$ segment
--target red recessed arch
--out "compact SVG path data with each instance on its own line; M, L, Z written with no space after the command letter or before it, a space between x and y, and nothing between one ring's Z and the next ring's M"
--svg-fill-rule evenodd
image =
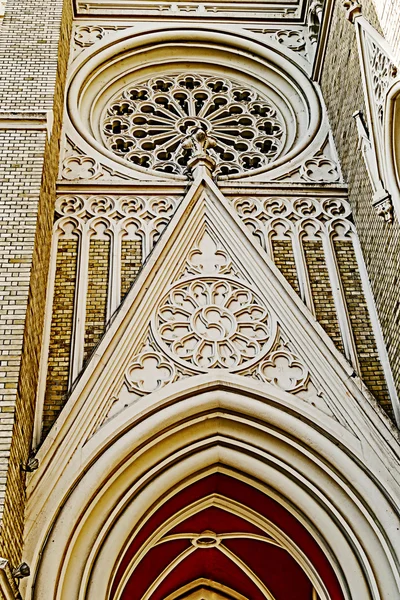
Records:
M145 592L166 567L183 552L192 550L164 579L151 596L151 600L163 600L167 595L198 578L206 578L228 586L246 597L256 600L265 598L245 573L247 568L260 579L271 592L276 600L312 600L312 584L302 568L286 550L269 543L265 531L223 507L210 506L188 517L168 531L167 536L187 535L186 539L175 539L152 547L138 564L125 585L121 600L140 600ZM211 495L235 502L267 519L291 539L295 545L306 555L323 581L331 600L344 600L340 585L331 565L318 544L307 530L287 509L255 487L224 474L216 473L191 484L164 503L143 525L125 552L113 583L111 598L114 598L119 584L133 558L151 535L170 518L194 503ZM225 553L218 548L194 550L189 535L202 534L206 529L221 535ZM229 552L245 566L244 570L238 567L230 557ZM250 538L257 535L263 537L265 541ZM233 535L235 539L224 539L225 534Z

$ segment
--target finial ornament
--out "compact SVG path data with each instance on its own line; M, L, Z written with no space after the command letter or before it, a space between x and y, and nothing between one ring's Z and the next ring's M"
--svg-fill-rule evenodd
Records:
M199 125L194 125L188 129L188 133L182 141L182 148L191 153L191 157L187 164L188 169L196 176L199 170L207 170L207 174L211 174L215 169L217 162L212 153L217 144L216 139L209 135L210 134Z
M344 0L343 5L346 11L346 15L348 20L352 23L354 23L355 18L362 15L362 8L360 3L356 0Z

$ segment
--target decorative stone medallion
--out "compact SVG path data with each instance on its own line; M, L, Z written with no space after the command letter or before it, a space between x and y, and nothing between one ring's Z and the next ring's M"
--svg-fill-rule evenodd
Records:
M164 296L157 310L153 325L154 332L161 347L172 359L196 371L205 372L210 369L221 368L236 371L246 368L263 357L270 349L276 337L276 325L268 311L257 296L242 283L225 278L204 277L179 282Z
M103 143L115 154L136 165L166 173L185 174L192 154L190 147L185 141L193 130L203 130L213 141L213 149L208 151L217 163L216 174L227 175L247 172L263 167L276 159L283 147L285 136L284 121L277 108L269 99L250 86L244 86L230 79L204 75L179 74L168 76L161 76L127 88L111 99L105 110L102 126Z

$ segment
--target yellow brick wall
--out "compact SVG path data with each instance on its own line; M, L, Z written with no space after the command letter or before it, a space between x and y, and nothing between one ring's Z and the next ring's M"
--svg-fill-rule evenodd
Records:
M324 329L334 342L338 349L343 352L343 347L330 281L325 259L323 245L321 240L309 240L303 239L303 248L308 274L312 297L314 305L316 318Z
M386 411L392 416L391 402L388 393L381 364L379 359L374 336L365 299L353 245L351 241L335 240L334 245L336 257L349 315L360 365L362 378L372 393Z
M141 240L139 239L135 240L123 239L121 245L121 299L123 299L129 290L139 271L142 263Z
M295 291L299 294L299 287L297 274L293 251L291 240L285 240L273 239L272 242L274 262Z
M68 390L68 380L70 361L71 340L73 323L78 247L78 239L65 239L61 238L58 243L55 279L54 284L52 319L48 360L48 367L43 416L43 430L42 434L44 438L49 429L54 422L65 403L65 397Z
M349 185L349 198L375 301L384 339L398 394L400 394L400 290L398 282L400 247L400 225L396 218L392 226L385 223L372 206L373 193L359 145L357 130L352 114L356 111L365 109L359 58L354 26L347 19L341 2L336 2L334 7L327 48L324 61L321 85L344 175ZM376 29L380 29L372 0L362 0L362 13ZM385 394L379 394L381 404L392 415L392 410L388 406Z
M87 361L91 353L103 334L106 322L109 272L110 244L110 240L92 238L90 242L88 274L88 286L86 302L85 338L84 353L84 361Z
M53 109L54 123L50 142L45 131L23 130L5 130L0 145L0 165L4 168L0 205L3 209L2 220L11 227L5 250L14 254L0 263L8 277L6 307L16 316L7 325L7 333L0 335L3 341L9 340L7 346L12 386L4 388L7 397L1 412L8 415L2 422L0 477L0 556L8 559L11 567L17 566L22 559L25 495L25 477L19 466L27 460L31 447L35 404L43 330L55 195L55 186L58 170L60 136L64 102L64 90L72 19L71 4L57 0L37 2L33 0L8 0L0 39L0 103L4 112L8 110L15 116L20 111Z

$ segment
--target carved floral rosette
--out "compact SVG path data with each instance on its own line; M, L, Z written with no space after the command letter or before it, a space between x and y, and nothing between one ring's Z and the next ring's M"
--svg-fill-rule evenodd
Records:
M206 372L211 369L226 369L231 372L238 372L254 364L265 356L271 348L276 338L277 326L275 320L255 293L243 283L230 278L218 276L185 279L174 284L164 296L159 304L152 322L152 328L156 341L165 354L175 362L196 372Z

